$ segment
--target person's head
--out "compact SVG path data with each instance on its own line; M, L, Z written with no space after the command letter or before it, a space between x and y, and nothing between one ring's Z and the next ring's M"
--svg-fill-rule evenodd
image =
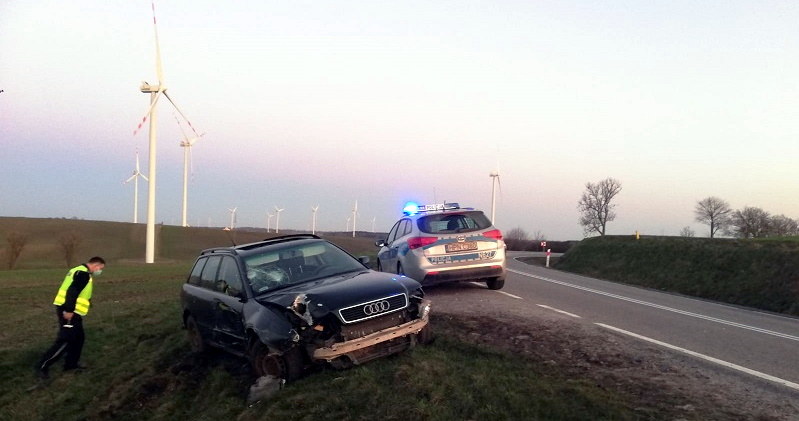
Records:
M90 258L86 265L90 272L94 275L100 275L105 265L105 261L102 257L97 256Z

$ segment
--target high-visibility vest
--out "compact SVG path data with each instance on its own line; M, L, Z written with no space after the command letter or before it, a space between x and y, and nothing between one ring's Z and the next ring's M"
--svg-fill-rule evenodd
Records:
M87 284L77 297L74 312L82 316L85 316L89 310L92 293L93 280L90 272L89 275L89 280ZM73 277L76 272L81 271L88 272L88 268L84 265L81 265L74 268L70 269L61 285L53 303L55 305L60 305L65 304L67 292L73 281Z

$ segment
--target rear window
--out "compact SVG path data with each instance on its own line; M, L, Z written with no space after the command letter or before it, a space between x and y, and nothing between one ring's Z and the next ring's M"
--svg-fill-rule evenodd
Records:
M480 211L467 211L467 212L432 214L421 217L417 222L419 229L423 232L433 234L459 233L475 231L490 228L491 224L487 217Z

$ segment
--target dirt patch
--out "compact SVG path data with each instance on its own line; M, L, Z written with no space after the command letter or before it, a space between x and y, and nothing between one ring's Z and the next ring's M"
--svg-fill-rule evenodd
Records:
M483 287L467 283L444 285L426 289L427 294L433 301L433 324L466 342L502 350L539 363L554 373L570 379L592 382L596 387L622 394L642 419L699 420L799 420L799 394L789 389L734 372L630 338L605 331L595 326L558 315L487 290Z

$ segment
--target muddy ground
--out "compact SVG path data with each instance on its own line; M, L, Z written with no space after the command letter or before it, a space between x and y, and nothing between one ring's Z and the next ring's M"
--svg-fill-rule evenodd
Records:
M426 288L427 295L433 299L433 317L446 326L450 326L449 319L457 319L451 333L468 342L506 350L522 358L537 361L556 370L571 379L587 379L599 387L624 395L643 419L698 420L799 420L799 394L791 389L765 381L602 329L592 324L558 314L470 283L460 283Z

